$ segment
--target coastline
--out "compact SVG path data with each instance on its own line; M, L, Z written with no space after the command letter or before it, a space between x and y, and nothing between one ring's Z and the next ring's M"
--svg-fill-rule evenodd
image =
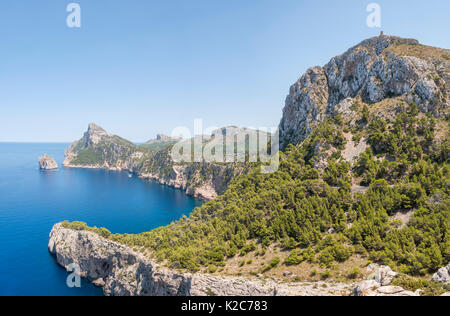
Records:
M64 228L60 222L54 226L50 234L48 248L51 254L55 255L58 264L65 268L74 263L80 267L80 276L87 279L96 285L102 287L106 296L248 296L345 296L353 294L354 284L315 282L284 283L273 279L253 279L240 277L208 275L199 273L185 273L163 267L150 259L126 246L104 238L92 232L86 231L77 231Z
M136 251L127 246L105 238L92 231L70 229L63 227L62 223L57 223L53 228L49 236L48 251L55 256L58 264L67 270L71 264L76 264L81 277L102 288L106 296L238 296L246 297L251 296L402 296L421 296L422 290L413 292L392 284L393 280L397 274L388 267L375 264L366 267L374 273L368 280L357 283L344 283L320 281L314 282L288 282L261 276L253 278L248 277L184 272L162 266L143 254ZM446 293L441 296L448 296L450 293Z
M75 165L70 163L64 162L63 165L64 168L75 169L107 170L110 171L122 172L124 171L134 175L140 179L149 181L153 181L159 184L181 190L187 195L205 202L215 199L218 195L216 191L212 187L207 185L207 184L197 188L190 188L185 180L181 179L180 172L177 168L174 168L177 175L177 179L173 180L167 180L153 174L142 174L128 168L122 168L106 166L94 165L96 166L88 165Z

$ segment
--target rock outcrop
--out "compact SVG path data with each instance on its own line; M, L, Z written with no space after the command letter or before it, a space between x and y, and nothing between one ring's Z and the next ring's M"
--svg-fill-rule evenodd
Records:
M393 271L390 267L386 266L380 266L377 264L372 264L367 267L368 271L371 271L372 273L371 277L378 283L382 286L386 286L391 285L393 280L398 274L398 273Z
M352 284L320 282L302 282L288 283L270 279L251 279L242 277L220 276L201 274L184 273L161 266L142 254L134 251L128 247L104 238L94 232L74 230L65 228L60 224L56 224L51 231L48 247L50 252L55 255L58 263L65 268L75 263L80 269L81 277L86 278L96 285L103 288L105 295L112 296L206 296L210 295L221 296L346 296L350 295L359 296L421 296L421 289L415 292L407 291L401 287L392 285L392 281L397 274L388 267L375 264L368 266L367 270L373 272L367 280L356 285Z
M40 169L45 170L51 170L58 169L58 165L57 163L50 155L46 154L40 158L39 163Z
M419 290L415 292L408 291L398 286L393 286L392 283L394 277L398 275L396 272L392 271L390 267L386 266L380 266L376 264L371 264L368 268L368 270L373 272L369 279L358 284L354 289L354 295L357 296L420 296L421 291Z
M289 144L298 144L310 135L314 127L328 115L335 113L336 109L347 109L344 114L352 115L347 106L356 98L367 104L375 104L384 100L397 97L408 103L415 102L423 112L430 113L436 116L445 116L450 104L449 71L450 51L421 45L416 40L382 35L364 41L339 56L332 58L328 64L323 67L312 67L290 88L280 125L281 148L285 148Z
M205 296L209 295L226 296L315 296L348 295L353 287L351 284L313 283L283 283L271 280L248 279L240 277L224 277L199 274L182 273L160 266L141 254L136 252L125 246L106 239L92 232L86 231L77 231L64 228L61 224L56 224L51 231L48 248L51 253L55 255L58 263L65 268L74 263L80 267L81 276L88 279L96 285L103 287L104 293L109 296Z
M161 184L170 186L184 190L188 195L205 200L212 200L225 191L230 181L247 170L245 163L237 163L225 164L206 162L197 162L177 163L173 161L170 154L172 146L177 142L177 138L172 138L159 134L157 139L140 146L134 144L118 136L110 134L97 125L92 123L82 138L71 145L65 152L66 158L64 162L65 167L72 168L104 169L118 171L126 171L132 173L141 178L155 181ZM204 146L214 147L219 144L217 138L209 136L200 140ZM254 130L233 128L232 132L234 136L240 133L244 135L257 134Z
M432 280L436 282L450 284L450 262L449 265L438 270L438 272L433 275Z

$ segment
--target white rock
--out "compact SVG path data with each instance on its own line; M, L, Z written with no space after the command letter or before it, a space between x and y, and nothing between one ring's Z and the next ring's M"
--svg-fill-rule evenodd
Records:
M438 270L438 272L433 275L432 280L436 282L445 283L450 283L450 264L446 267L444 267Z
M367 271L372 272L378 271L379 267L380 267L379 265L375 263L372 263L370 264L366 267Z
M376 281L382 285L380 286L387 286L391 284L394 278L395 277L399 274L391 270L391 268L387 266L380 266L378 270L378 274L376 278Z
M371 294L375 293L375 289L376 291L380 286L380 284L374 280L367 280L360 283L355 287L354 291L355 296L372 296Z
M56 169L58 168L58 164L56 162L50 155L46 154L42 156L39 161L40 168L43 170L51 170Z
M384 286L377 289L377 292L383 294L390 294L388 295L397 294L402 292L406 292L405 291L402 287L396 286Z

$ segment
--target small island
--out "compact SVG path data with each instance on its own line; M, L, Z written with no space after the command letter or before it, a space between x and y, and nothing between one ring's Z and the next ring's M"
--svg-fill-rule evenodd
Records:
M41 170L51 170L58 169L58 165L56 162L50 155L46 154L42 156L39 161L39 165Z

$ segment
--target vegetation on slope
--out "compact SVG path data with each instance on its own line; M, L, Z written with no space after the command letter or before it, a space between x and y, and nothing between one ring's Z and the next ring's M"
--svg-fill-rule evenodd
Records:
M448 121L419 113L415 104L401 106L404 111L391 120L383 120L364 105L359 111L360 119L351 133L367 140L371 147L352 165L345 161L341 154L346 142L343 132L349 128L338 115L323 123L299 146L290 145L282 155L279 172L267 175L261 174L257 168L233 180L222 196L194 210L192 214L168 226L137 235L110 235L102 231L103 236L138 249L151 251L152 256L173 267L195 271L207 266L215 272L215 267L225 266L230 258L250 253L265 254L271 246L277 245L290 254L283 262L277 257L256 272L265 272L281 264L296 265L306 262L327 267L346 261L356 254L369 260L389 265L408 275L428 275L450 261L450 178ZM333 149L323 170L314 167L320 159L321 151ZM352 192L352 184L356 180L369 187L365 194ZM404 223L392 217L399 212L411 212L411 219ZM444 136L437 140L437 124L446 127ZM64 223L67 227L74 228L73 224Z
M113 165L120 161L124 161L133 153L137 151L145 151L132 143L118 136L113 135L109 135L102 138L100 142L94 145L86 146L86 142L84 138L72 145L71 152L76 155L69 161L73 165L90 165L94 166L99 165Z
M149 151L150 152L156 152L167 149L176 143L176 141L162 141L160 142L148 143L140 145L139 148L145 149Z
M75 159L74 159L70 162L75 165L94 165L101 164L103 163L103 159L102 154L90 148L84 148L86 149L81 149L78 153Z

